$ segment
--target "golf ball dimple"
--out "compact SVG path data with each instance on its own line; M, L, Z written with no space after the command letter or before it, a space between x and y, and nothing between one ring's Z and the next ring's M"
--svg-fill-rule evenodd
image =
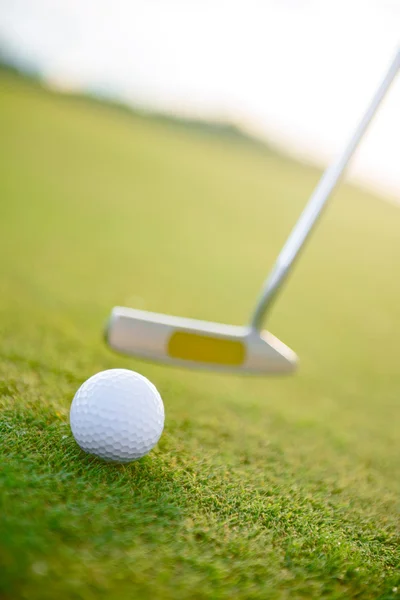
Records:
M163 431L165 418L163 401L155 386L145 377L133 371L125 369L110 369L96 374L83 383L74 396L70 411L70 423L72 432L76 441L83 450L108 461L129 462L143 457L156 445Z

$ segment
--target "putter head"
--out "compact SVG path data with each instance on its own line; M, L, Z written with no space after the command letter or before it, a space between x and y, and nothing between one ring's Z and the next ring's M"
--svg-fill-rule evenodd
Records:
M259 332L255 329L170 316L122 307L114 307L108 322L105 335L107 342L111 348L119 352L150 360L191 368L259 374L290 373L296 368L297 355L279 340L267 331Z

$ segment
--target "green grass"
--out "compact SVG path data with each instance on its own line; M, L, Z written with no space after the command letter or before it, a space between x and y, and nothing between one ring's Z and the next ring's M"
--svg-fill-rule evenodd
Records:
M341 187L272 313L267 327L296 351L302 360L298 374L287 378L249 378L186 371L142 362L112 354L102 342L101 329L113 304L238 324L246 321L267 271L318 178L318 172L250 144L196 133L86 102L53 95L26 81L4 74L0 76L0 592L2 599L212 599L361 598L386 600L399 598L400 386L400 210L350 186ZM166 429L157 448L147 457L126 467L105 464L84 454L73 441L68 423L69 404L78 386L96 371L117 366L138 370L158 385L166 407Z

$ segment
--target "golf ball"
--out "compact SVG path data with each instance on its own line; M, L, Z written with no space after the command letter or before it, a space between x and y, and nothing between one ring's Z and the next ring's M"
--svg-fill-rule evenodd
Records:
M162 433L164 425L164 407L162 399L155 386L145 377L133 371L124 369L112 369L97 373L82 384L74 396L70 411L70 421L71 429L76 441L83 450L108 461L129 462L143 457L156 445Z

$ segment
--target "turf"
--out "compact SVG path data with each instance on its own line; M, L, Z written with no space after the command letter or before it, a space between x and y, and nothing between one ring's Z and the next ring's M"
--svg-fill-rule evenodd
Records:
M274 309L267 327L298 353L302 360L297 375L285 378L257 378L192 372L146 363L113 354L102 343L102 327L113 304L239 324L246 321L261 284L279 248L320 174L261 147L129 115L100 105L55 95L10 74L1 74L0 85L0 597L7 599L101 598L230 599L338 598L389 599L399 597L400 374L398 345L400 337L400 208L349 186L342 186ZM135 369L149 377L161 391L166 409L166 429L157 448L146 458L127 466L108 465L84 454L73 441L68 423L69 404L78 386L96 371L117 366Z

